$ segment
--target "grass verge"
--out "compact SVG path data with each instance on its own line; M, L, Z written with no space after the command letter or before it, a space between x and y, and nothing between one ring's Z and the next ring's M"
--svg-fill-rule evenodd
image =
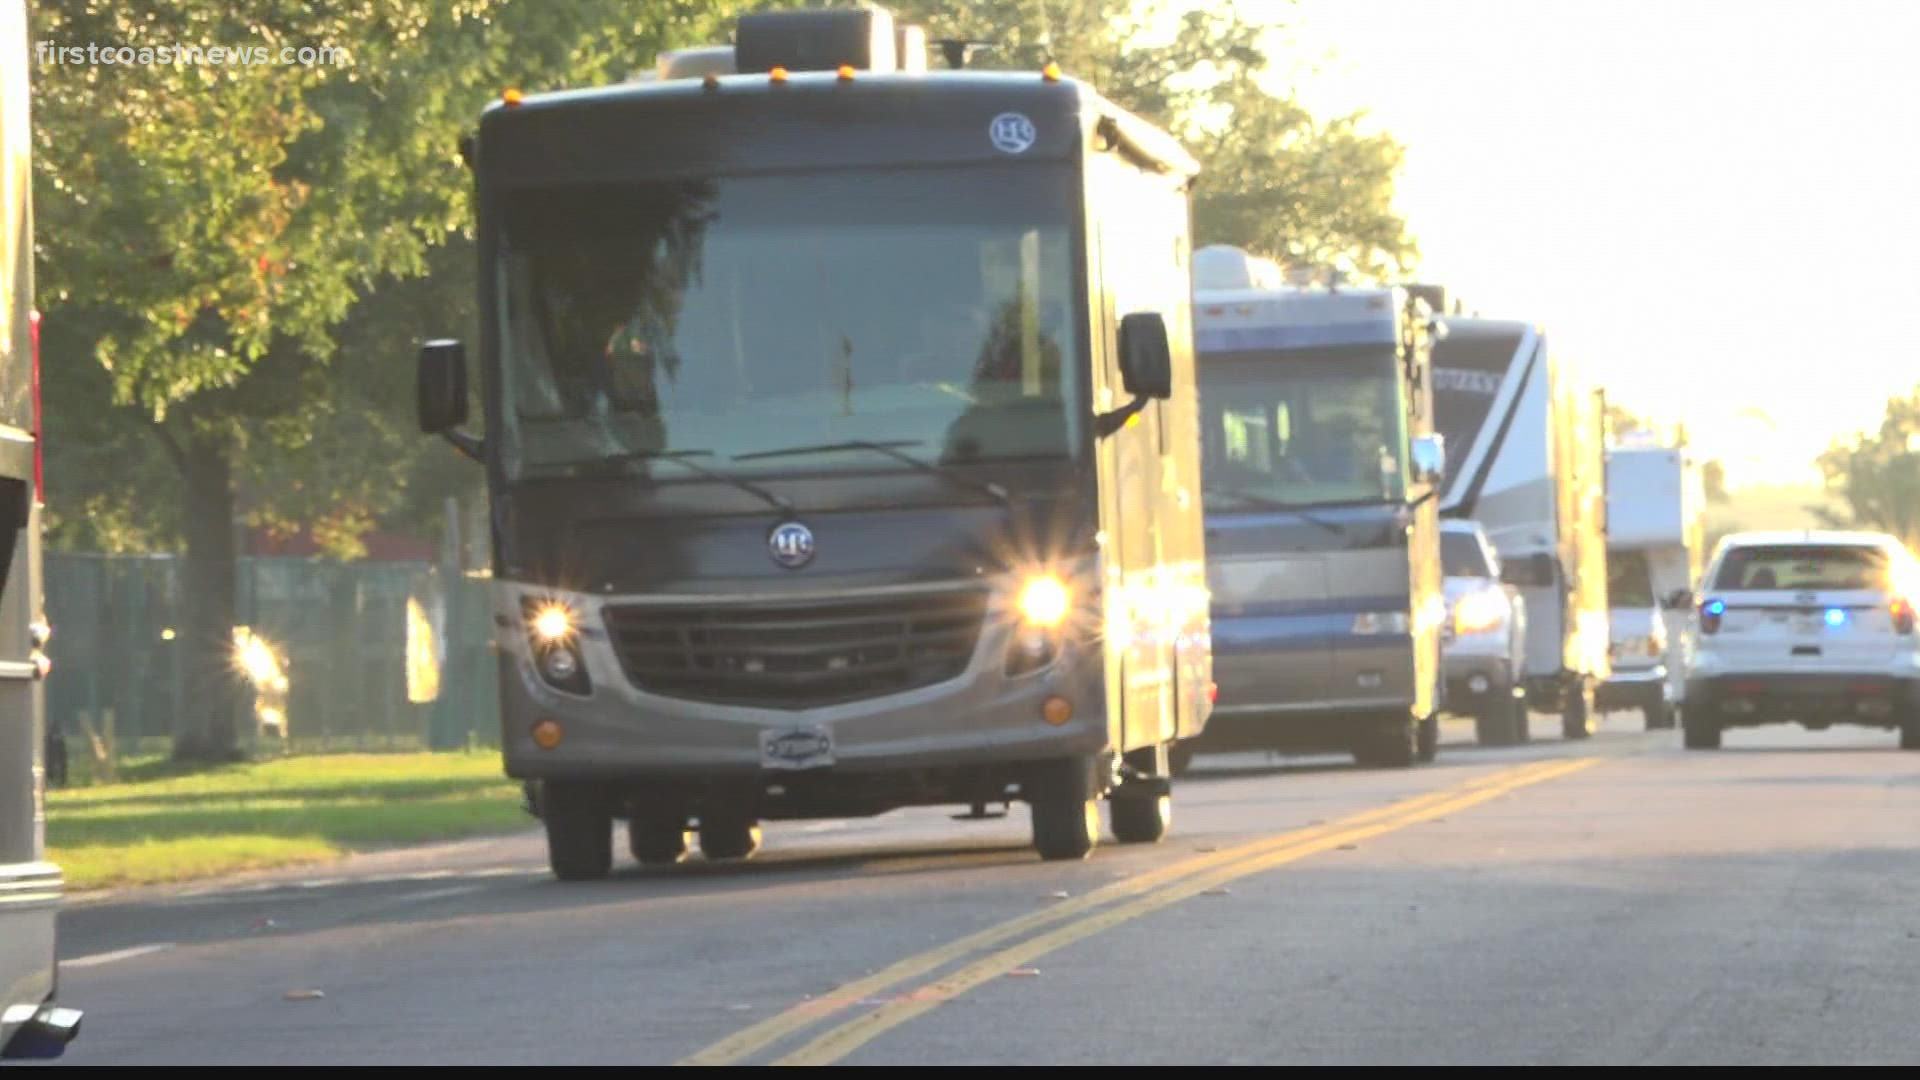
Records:
M184 772L170 767L143 770L141 780L49 792L47 829L50 857L61 865L70 888L81 889L169 882L332 859L353 851L395 844L428 842L513 831L532 823L520 810L518 786L502 775L498 752L467 753L345 754L290 758Z

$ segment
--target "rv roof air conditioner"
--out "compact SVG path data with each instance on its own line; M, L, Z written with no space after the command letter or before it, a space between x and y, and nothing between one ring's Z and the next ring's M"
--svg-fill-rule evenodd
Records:
M793 72L834 71L844 65L881 74L904 70L925 70L925 35L897 34L894 16L883 7L868 7L769 11L740 16L737 25L734 50L739 73L766 73L779 66ZM900 48L917 43L921 54L901 63Z
M1283 288L1286 283L1285 276L1278 263L1273 260L1256 256L1239 248L1227 245L1210 245L1196 250L1193 255L1194 287L1200 290L1266 290Z

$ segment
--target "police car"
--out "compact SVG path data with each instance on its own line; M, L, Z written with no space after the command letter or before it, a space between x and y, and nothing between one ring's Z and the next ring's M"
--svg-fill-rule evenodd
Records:
M1725 729L1794 721L1818 731L1836 723L1898 730L1902 749L1920 749L1920 638L1916 638L1913 598L1920 581L1920 563L1894 538L1877 532L1740 533L1722 540L1704 576L1696 623L1696 656L1687 678L1682 720L1687 749L1718 749Z

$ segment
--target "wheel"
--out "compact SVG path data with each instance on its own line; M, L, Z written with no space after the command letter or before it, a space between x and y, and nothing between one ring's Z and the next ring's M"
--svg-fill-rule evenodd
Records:
M1651 706L1643 710L1647 731L1672 729L1675 725L1675 707L1668 703L1663 702L1655 706Z
M1177 743L1169 749L1169 767L1172 775L1177 776L1184 775L1190 768L1195 753L1189 746Z
M606 878L612 867L612 811L603 794L592 786L547 782L542 785L541 810L547 838L550 866L556 877L564 882Z
M1033 845L1045 861L1085 859L1097 844L1099 829L1099 814L1096 800L1054 796L1037 799L1030 803Z
M1490 701L1474 716L1476 740L1482 746L1509 746L1524 741L1528 714L1523 700L1508 696Z
M1721 745L1722 734L1720 726L1710 717L1698 715L1694 710L1683 709L1681 713L1681 726L1683 730L1683 743L1685 748L1698 750L1719 749Z
M1597 726L1591 700L1591 691L1583 685L1564 694L1562 708L1563 736L1569 740L1586 739L1596 732Z
M1417 725L1409 719L1398 719L1364 735L1353 751L1356 762L1364 767L1406 768L1414 764L1419 754Z
M1900 749L1905 750L1920 750L1920 716L1909 715L1903 719L1900 729Z
M644 866L671 865L682 861L688 854L688 836L684 816L636 815L628 823L629 848L635 860Z
M698 839L702 855L709 860L728 860L749 858L756 853L761 843L762 833L759 824L751 819L702 815L698 830Z
M1516 744L1528 744L1531 740L1531 720L1532 712L1527 698L1523 694L1514 697L1511 706Z
M1109 801L1109 812L1111 829L1115 839L1122 843L1157 843L1167 834L1171 820L1171 796L1164 794L1156 796L1130 796L1117 791Z
M1436 712L1418 721L1416 733L1416 757L1419 762L1428 763L1435 760L1439 746L1439 716Z

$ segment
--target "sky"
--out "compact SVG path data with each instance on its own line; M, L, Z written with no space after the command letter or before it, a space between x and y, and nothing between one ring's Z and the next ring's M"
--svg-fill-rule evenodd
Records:
M1878 424L1886 399L1920 383L1920 248L1920 2L1568 2L1553 0L1297 0L1275 45L1279 89L1292 89L1321 116L1367 109L1369 127L1391 133L1407 148L1397 199L1423 252L1418 279L1440 283L1483 314L1541 323L1556 352L1623 407L1666 423L1683 420L1698 451L1725 460L1731 486L1819 481L1811 460L1834 439Z

